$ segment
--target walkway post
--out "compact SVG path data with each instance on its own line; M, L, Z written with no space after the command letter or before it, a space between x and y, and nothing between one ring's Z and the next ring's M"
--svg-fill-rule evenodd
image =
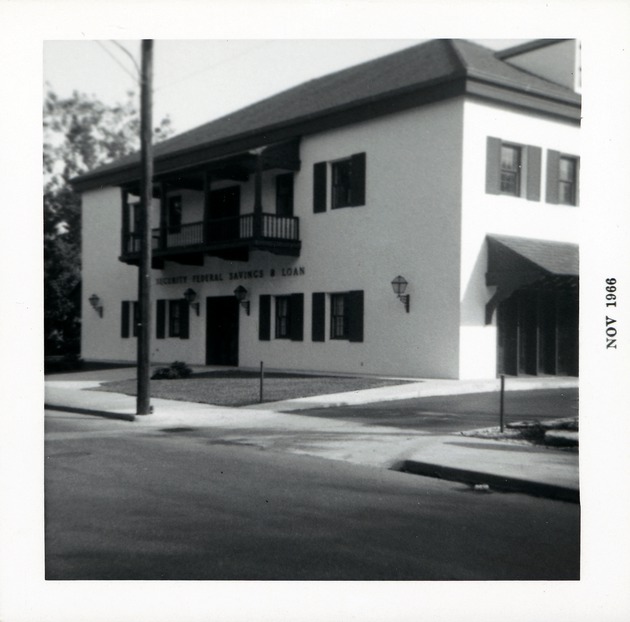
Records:
M137 415L146 415L151 413L150 398L150 279L152 242L150 217L152 197L153 160L152 145L152 91L153 69L153 40L142 40L141 111L141 201L140 207L141 217L141 238L140 243L141 253L138 274L138 298L139 306L137 354Z
M504 429L504 397L505 379L505 375L501 373L500 400L500 432L503 433Z

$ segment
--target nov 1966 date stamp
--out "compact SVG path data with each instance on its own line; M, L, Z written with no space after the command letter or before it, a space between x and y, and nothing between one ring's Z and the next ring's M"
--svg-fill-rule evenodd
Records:
M605 297L606 301L606 349L617 349L617 321L614 316L615 315L614 311L617 307L617 282L616 278L607 278L605 281L606 285L605 289L606 293Z

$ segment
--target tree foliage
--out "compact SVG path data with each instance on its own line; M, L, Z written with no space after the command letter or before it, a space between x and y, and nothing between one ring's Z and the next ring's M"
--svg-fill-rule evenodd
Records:
M47 351L79 352L81 215L80 196L71 188L70 179L139 150L140 144L140 117L133 92L128 93L127 99L123 104L108 105L89 95L75 91L69 98L59 98L49 87L45 94L43 114L44 142L43 146L44 194L44 276L45 332ZM172 134L170 119L166 116L154 130L154 141L162 140Z

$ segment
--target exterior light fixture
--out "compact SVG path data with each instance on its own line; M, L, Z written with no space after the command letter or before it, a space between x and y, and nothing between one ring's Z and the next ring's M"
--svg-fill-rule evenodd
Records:
M234 294L237 300L244 309L245 309L248 316L250 315L250 301L246 300L248 294L247 289L240 285L234 290Z
M399 275L391 282L392 287L395 294L401 301L404 304L406 312L409 313L410 301L410 295L405 293L408 284L407 280L403 277Z
M190 307L194 308L197 316L201 313L199 309L200 305L198 302L195 302L197 298L197 294L192 288L188 288L184 293L183 296L186 301Z
M95 294L94 294L88 298L90 304L94 310L98 313L101 318L103 317L103 307L101 299Z

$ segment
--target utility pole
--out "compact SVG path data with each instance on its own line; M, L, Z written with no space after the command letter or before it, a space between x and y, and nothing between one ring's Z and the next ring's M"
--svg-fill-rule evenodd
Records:
M137 415L146 415L151 413L150 395L150 292L152 236L151 225L151 212L153 177L152 126L153 40L142 40L141 90L141 216L141 237L140 244L141 252L138 276L139 319L137 349Z

